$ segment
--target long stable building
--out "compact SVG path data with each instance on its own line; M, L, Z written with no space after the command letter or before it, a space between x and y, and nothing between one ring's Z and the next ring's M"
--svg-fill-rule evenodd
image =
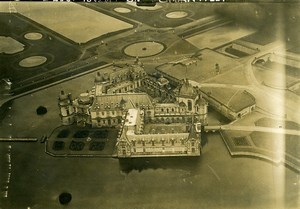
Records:
M64 125L69 125L75 123L81 126L91 126L95 128L106 127L120 127L120 132L117 143L118 157L166 156L196 156L200 155L201 143L199 123L206 124L207 108L208 103L195 90L187 80L182 82L181 86L175 92L167 88L168 80L164 78L159 78L156 83L151 77L151 80L139 62L134 65L126 65L122 67L114 66L108 74L103 74L97 73L94 86L91 91L83 93L77 98L73 100L70 94L66 94L62 91L59 97L60 116ZM153 94L167 99L168 103L157 103L149 94Z

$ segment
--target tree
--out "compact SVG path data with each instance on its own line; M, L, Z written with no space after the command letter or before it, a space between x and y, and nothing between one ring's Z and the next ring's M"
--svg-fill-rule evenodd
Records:
M220 68L218 63L216 63L215 66L216 74L219 74L220 72Z
M47 113L47 108L43 106L39 106L36 110L37 115L43 115Z
M64 192L65 193L61 193L59 196L59 200L60 204L65 205L69 203L72 199L72 195L70 193Z

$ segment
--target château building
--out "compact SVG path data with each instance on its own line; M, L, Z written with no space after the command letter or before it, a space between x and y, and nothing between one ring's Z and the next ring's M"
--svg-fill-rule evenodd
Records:
M200 131L196 132L195 124L193 122L188 125L184 123L174 123L169 125L157 123L155 124L144 123L144 111L137 109L129 109L122 127L120 130L119 137L117 143L117 156L121 158L124 157L133 157L156 156L199 156L201 153L201 144Z
M166 78L161 77L156 80L148 75L144 70L141 63L135 63L134 65L114 66L105 73L97 73L94 86L90 91L82 93L75 99L72 99L71 94L66 94L62 91L60 95L58 104L60 109L60 115L63 125L69 125L75 123L81 126L90 126L95 128L106 127L118 127L120 131L117 144L117 149L118 157L129 157L174 155L183 156L181 155L194 156L200 155L201 145L200 131L199 124L206 124L207 110L208 104L190 83L186 80L175 90L171 89ZM153 98L162 98L157 100Z

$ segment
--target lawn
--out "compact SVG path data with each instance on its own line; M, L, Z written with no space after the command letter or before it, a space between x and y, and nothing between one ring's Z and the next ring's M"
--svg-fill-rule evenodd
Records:
M0 54L0 78L11 78L13 84L15 84L22 80L47 72L54 68L76 60L81 53L78 47L64 39L57 34L55 34L42 26L19 14L0 13L0 34L3 36L12 37L17 41L24 45L24 50L16 54L9 55L5 54ZM19 66L19 62L22 60L33 56L43 56L47 58L47 61L42 65L35 67L23 67ZM24 34L35 31L40 33L44 36L38 40L31 40L24 37Z
M207 79L212 78L216 76L216 71L215 66L217 62L219 66L221 74L233 68L238 68L242 65L234 59L214 51L209 49L205 49L200 51L201 55L196 58L194 58L196 62L192 64L187 66L179 64L165 64L157 67L157 70L161 71L167 74L169 74L180 80L184 78L187 78L194 81L201 83ZM181 63L184 61L178 60L174 60L171 62L177 62Z
M79 4L63 2L56 3L50 2L36 2L34 3L13 3L13 5L19 13L48 28L77 43L85 43L92 39L96 38L102 35L120 30L131 28L134 26L130 24L109 16L80 5Z
M257 147L268 150L275 153L284 152L289 154L299 159L300 157L300 151L299 153L300 147L300 138L299 136L291 135L287 135L271 133L258 132L254 132L250 134L252 140Z
M273 42L276 40L276 35L271 30L269 31L266 30L264 31L257 32L248 36L241 38L241 40L249 42L256 44L261 45L263 46Z
M242 26L239 26L231 24L232 25L227 25L219 27L216 28L200 34L193 36L190 37L186 39L187 41L200 49L207 48L209 48L213 49L240 38L246 36L255 32L255 30L253 29Z
M268 86L275 88L287 88L292 84L299 80L297 77L285 74L285 71L286 70L277 68L278 69L266 69L258 66L254 68L254 72L255 76L259 81Z
M239 69L230 70L226 72L216 76L214 78L206 80L205 83L210 83L225 84L242 85L249 85L248 81L245 75L245 71L243 68L239 68Z
M160 4L161 8L154 9L150 9L138 8L129 4L113 3L108 4L86 4L86 6L92 8L101 12L104 8L112 14L119 15L146 24L150 26L154 26L159 28L168 27L176 27L193 21L202 18L212 15L217 5L211 4L194 4L192 8L190 4ZM166 15L175 11L182 11L188 13L187 17L183 18L167 18ZM120 7L129 9L132 11L127 13L120 13L113 10ZM201 10L201 12L198 11Z
M272 128L276 128L280 127L282 128L289 129L300 130L300 125L292 121L288 121L276 120L269 118L264 117L256 121L255 124L257 126L268 127Z

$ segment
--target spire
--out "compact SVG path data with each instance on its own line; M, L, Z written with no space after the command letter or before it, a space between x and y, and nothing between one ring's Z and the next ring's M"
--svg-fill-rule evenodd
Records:
M95 79L95 82L102 82L103 80L102 76L100 72L97 72Z

